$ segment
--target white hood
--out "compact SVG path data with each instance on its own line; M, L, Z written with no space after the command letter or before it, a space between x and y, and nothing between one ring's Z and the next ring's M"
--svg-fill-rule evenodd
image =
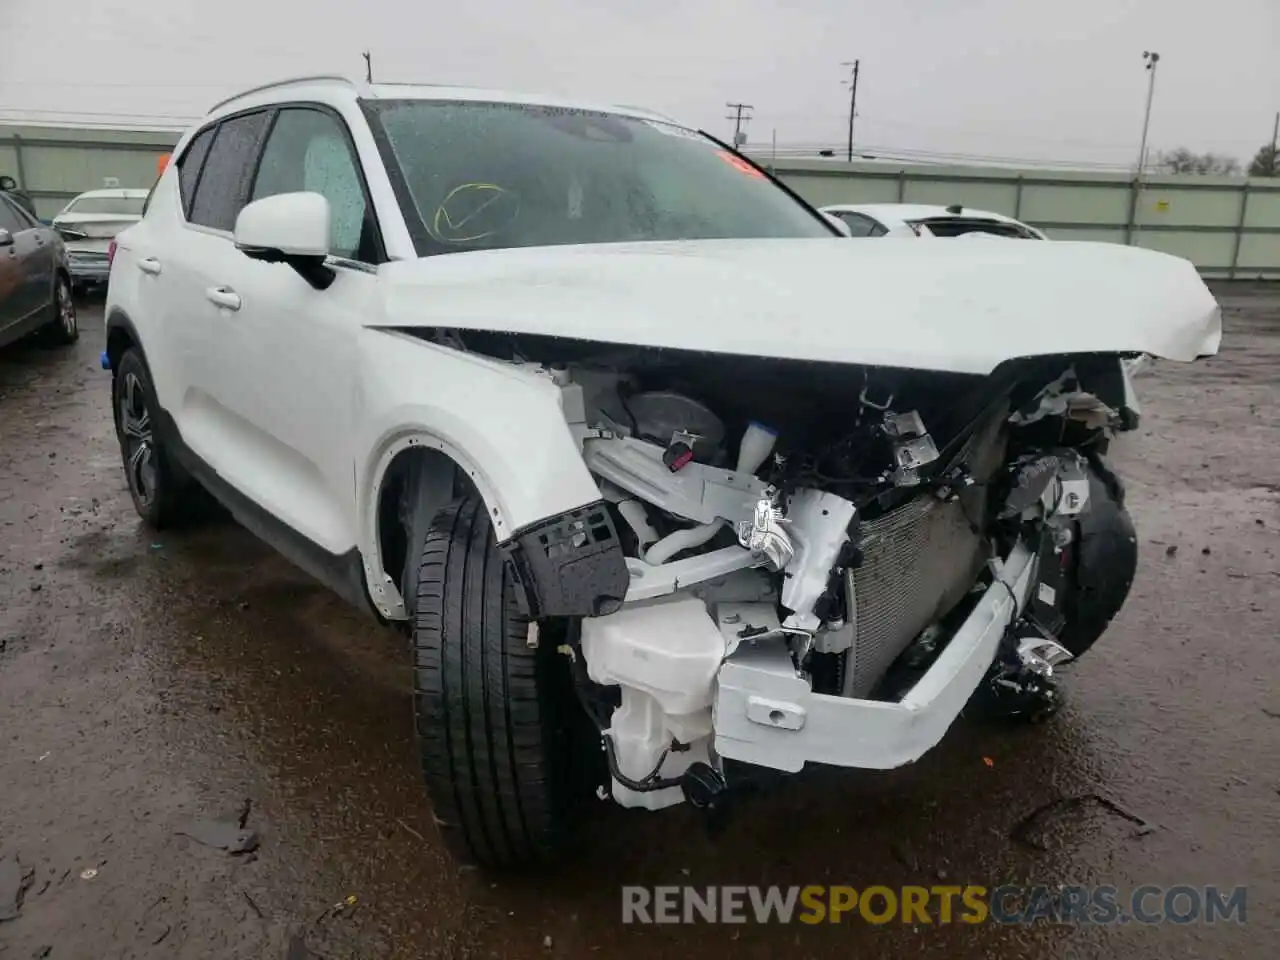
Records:
M878 243L831 240L734 240L564 246L459 253L388 264L381 272L390 281L386 316L368 321L371 326L433 326L500 331L689 350L985 374L1009 358L1062 353L1146 353L1183 362L1217 352L1221 334L1219 306L1189 261L1160 253L1102 243Z

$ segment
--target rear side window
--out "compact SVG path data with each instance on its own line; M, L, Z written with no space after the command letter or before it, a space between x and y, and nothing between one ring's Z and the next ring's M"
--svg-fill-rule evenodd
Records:
M1016 223L976 218L949 217L928 219L915 222L926 226L934 236L947 238L976 233L982 233L1001 237L1021 239L1040 239L1034 233Z
M882 236L886 231L878 222L858 213L843 211L834 214L839 217L849 226L852 237L856 238Z
M199 178L189 218L194 223L229 232L233 230L236 217L244 204L258 146L269 117L264 111L231 118L220 123Z
M11 205L7 198L0 196L0 229L8 230L12 234L29 228L28 224L19 214L18 209L15 205Z
M198 133L178 162L179 185L184 215L190 216L192 203L199 174L212 143L216 127L210 127Z

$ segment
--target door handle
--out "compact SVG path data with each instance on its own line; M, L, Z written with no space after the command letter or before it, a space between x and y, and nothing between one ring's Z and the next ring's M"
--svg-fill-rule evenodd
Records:
M206 296L209 301L220 307L233 311L238 311L242 305L241 297L230 288L225 286L206 289Z
M148 257L137 261L138 268L147 274L158 275L161 273L161 264L159 260L155 258Z

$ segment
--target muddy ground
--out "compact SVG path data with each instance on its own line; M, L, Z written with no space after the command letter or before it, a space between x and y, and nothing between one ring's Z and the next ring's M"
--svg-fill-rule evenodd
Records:
M298 957L1192 957L1275 958L1280 940L1280 559L1280 291L1222 290L1227 326L1221 357L1192 366L1161 364L1141 375L1145 428L1116 451L1140 531L1142 567L1130 602L1108 635L1068 676L1069 708L1046 726L999 730L961 726L919 765L887 775L816 771L749 805L716 841L690 812L630 813L604 806L585 823L586 851L553 876L505 881L454 867L441 849L415 762L405 644L395 633L367 624L229 522L164 536L142 530L128 499L109 418L99 305L82 307L83 339L67 353L24 345L0 351L0 852L34 871L17 919L0 922L0 958L247 958ZM621 884L940 884L1248 884L1247 923L1152 926L843 925L622 927ZM1149 833L1098 807L1061 816L1036 848L1010 837L1017 822L1042 802L1099 791L1158 827ZM262 844L254 855L233 857L175 833L194 817L234 815L245 803Z

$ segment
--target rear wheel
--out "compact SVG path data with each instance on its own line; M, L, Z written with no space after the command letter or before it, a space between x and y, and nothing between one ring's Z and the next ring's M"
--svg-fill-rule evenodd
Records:
M50 317L43 329L46 339L51 343L59 345L67 345L75 342L79 336L77 315L70 282L65 276L60 274L57 278L55 287L54 300L50 308Z
M190 483L165 450L156 432L157 406L154 389L145 361L136 348L130 348L122 356L115 370L112 389L115 424L130 494L139 515L147 524L158 530L171 525L183 517L184 498Z
M574 704L565 685L568 673L552 642L530 647L529 622L520 614L505 561L496 543L484 504L474 494L442 510L433 520L422 551L418 574L413 630L415 670L415 717L424 776L443 839L457 858L489 867L510 867L548 860L562 846L572 793L566 771L572 758Z

